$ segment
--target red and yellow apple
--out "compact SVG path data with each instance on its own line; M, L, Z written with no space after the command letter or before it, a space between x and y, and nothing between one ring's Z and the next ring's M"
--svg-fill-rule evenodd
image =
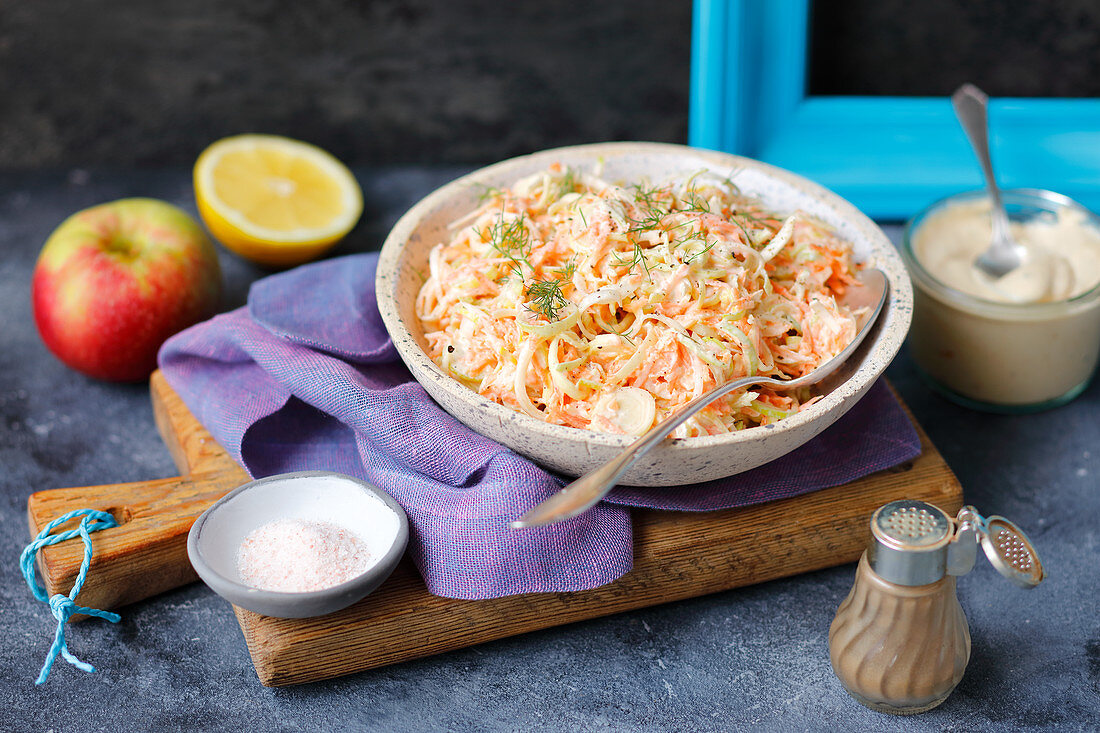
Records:
M169 336L215 313L221 293L221 274L215 248L198 223L181 209L160 200L136 198L108 202L73 214L50 235L41 252L33 274L32 295L35 323L46 346L66 365L89 376L110 381L134 381L146 378L155 369L157 350Z

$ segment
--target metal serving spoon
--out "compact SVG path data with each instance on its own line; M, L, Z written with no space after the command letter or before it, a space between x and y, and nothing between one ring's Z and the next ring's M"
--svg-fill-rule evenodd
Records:
M968 83L961 86L952 96L952 103L956 114L969 140L981 167L991 201L992 223L992 240L989 247L980 254L974 262L976 268L992 279L1000 279L1023 264L1027 252L1012 236L1009 225L1009 221L993 171L989 149L987 116L988 96L974 85Z
M857 318L857 332L851 343L838 354L808 374L796 379L784 381L768 377L754 376L737 379L713 389L688 404L662 422L645 433L619 455L599 468L579 478L510 524L514 528L540 526L577 516L595 504L615 486L619 478L642 456L665 439L671 431L712 401L735 390L752 385L764 385L781 390L792 389L817 383L831 374L852 355L869 331L882 309L888 289L888 281L884 273L877 269L865 269L858 274L863 286L850 286L838 302L854 311L864 310Z

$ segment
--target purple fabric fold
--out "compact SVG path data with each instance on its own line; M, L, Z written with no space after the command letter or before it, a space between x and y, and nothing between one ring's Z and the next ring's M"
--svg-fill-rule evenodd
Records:
M596 587L615 580L632 567L631 507L699 511L745 506L838 485L914 458L920 452L918 436L894 397L882 384L875 385L864 399L827 431L786 457L738 476L694 486L645 489L620 487L585 515L547 527L513 531L507 523L560 488L563 482L526 459L467 428L436 405L400 362L377 311L374 288L376 254L331 259L265 278L252 286L247 306L199 324L171 338L160 351L160 365L169 383L216 440L255 478L296 470L331 470L363 478L386 490L405 508L410 520L410 553L432 594L470 600L531 592L568 592Z

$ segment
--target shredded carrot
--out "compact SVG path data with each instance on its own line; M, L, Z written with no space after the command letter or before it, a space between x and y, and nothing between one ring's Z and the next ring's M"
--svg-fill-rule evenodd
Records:
M783 218L740 190L728 180L705 172L664 184L615 185L592 174L556 164L505 189L491 191L480 207L452 226L450 238L434 247L429 262L430 273L415 302L432 359L459 380L490 399L548 422L583 428L637 433L708 389L748 374L793 378L809 372L843 348L855 334L855 317L838 306L835 299L856 281L852 247L823 223L801 212ZM716 401L675 431L676 438L721 433L773 422L817 400L807 389L788 392L751 387Z

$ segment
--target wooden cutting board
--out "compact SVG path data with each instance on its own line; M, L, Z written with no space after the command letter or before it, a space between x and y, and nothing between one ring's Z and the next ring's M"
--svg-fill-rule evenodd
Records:
M866 546L869 515L880 506L895 499L922 499L954 514L963 504L960 484L919 425L915 425L922 442L923 454L910 463L844 485L762 505L715 512L698 513L634 510L634 570L613 583L584 592L531 594L468 602L432 596L407 558L379 590L346 610L313 619L277 619L234 608L261 683L270 686L290 685L334 677L558 625L697 596L855 561ZM113 609L198 579L186 558L186 533L199 514L223 495L249 478L211 437L158 372L150 380L156 424L180 471L181 477L103 486L47 490L31 494L27 505L32 537L52 519L75 508L110 510L122 526L93 534L95 557L78 604ZM70 541L42 549L38 561L49 594L69 592L82 559L82 542Z

